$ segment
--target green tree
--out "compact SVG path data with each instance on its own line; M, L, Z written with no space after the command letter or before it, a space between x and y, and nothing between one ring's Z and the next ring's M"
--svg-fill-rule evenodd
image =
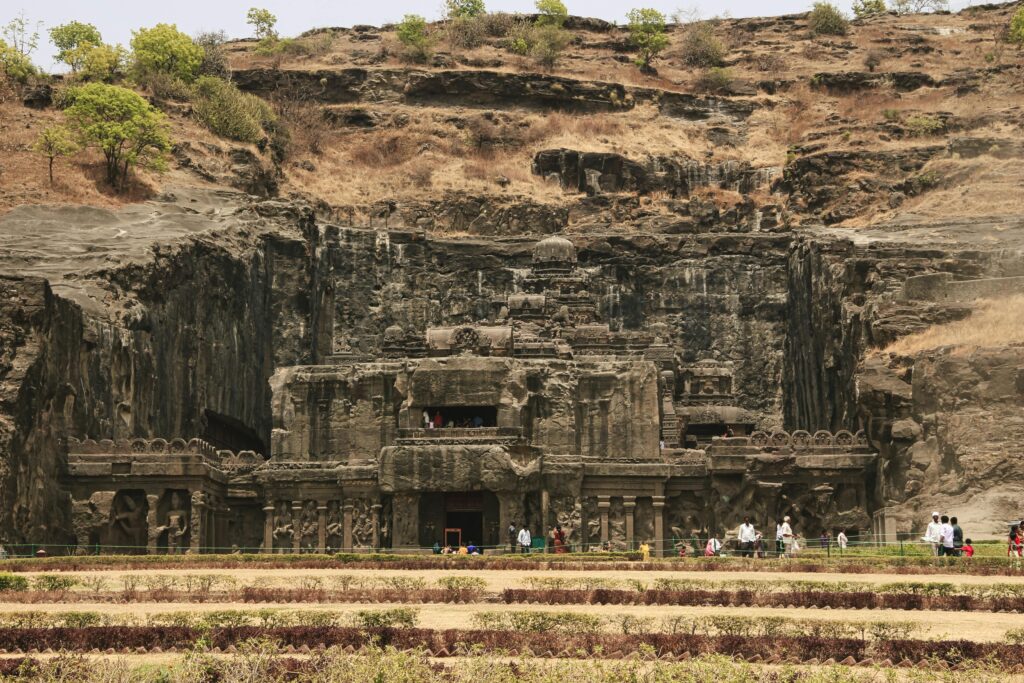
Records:
M885 0L855 0L852 6L852 10L857 18L863 18L876 15L883 14L887 11Z
M536 26L553 26L558 28L562 28L568 18L568 11L566 5L560 0L536 0L535 5L538 15L536 22Z
M398 25L397 30L398 39L406 49L406 53L412 61L423 62L429 58L432 41L427 31L427 22L422 16L408 13Z
M261 41L272 41L276 40L278 36L275 28L277 20L276 16L266 9L254 8L249 8L246 22L254 27L255 37Z
M11 49L27 60L38 47L39 32L42 22L36 22L34 29L23 11L4 26L2 33L3 38Z
M568 31L553 25L537 26L532 33L532 44L530 48L531 53L539 65L546 69L552 69L572 39Z
M460 18L471 18L483 15L486 11L484 0L445 0L446 16L451 19Z
M3 39L0 39L0 76L19 83L25 83L38 72L28 57L23 55L15 49L7 44Z
M98 148L105 157L107 179L114 188L123 189L132 167L142 167L162 172L166 167L166 156L171 146L164 115L136 93L123 87L98 83L92 83L70 89L65 97L69 105L65 111L69 124L83 145Z
M638 57L636 62L643 72L652 70L651 63L654 58L668 46L668 37L666 33L666 24L664 15L656 9L646 8L638 8L630 11L627 16L631 43L638 51Z
M849 20L837 7L827 2L816 2L808 17L808 23L813 35L846 35L849 28Z
M33 145L33 150L48 158L48 169L49 181L52 186L54 179L53 172L54 162L57 157L67 156L76 152L79 147L71 132L64 125L54 125L43 130L38 137Z
M99 44L94 46L88 44L77 49L82 52L80 69L79 74L87 80L93 81L112 82L123 75L128 56L126 50L120 45Z
M76 72L82 67L82 63L89 47L93 47L102 44L102 38L100 32L94 25L76 21L73 21L51 28L49 32L51 41L57 48L56 59L70 65L72 72Z
M134 31L131 43L133 65L139 75L164 74L189 82L194 79L203 60L203 49L199 46L187 35L179 31L175 24L158 24L152 28L145 28Z
M1008 32L1008 37L1009 41L1019 46L1024 46L1024 6L1021 6L1013 15L1010 22Z

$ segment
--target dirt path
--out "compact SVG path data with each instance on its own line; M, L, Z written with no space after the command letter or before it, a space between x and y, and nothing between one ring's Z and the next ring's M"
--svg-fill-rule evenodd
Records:
M473 628L472 614L489 611L507 611L572 612L610 617L625 614L658 620L676 615L695 617L711 615L754 616L779 616L794 619L839 620L863 622L884 621L908 621L920 625L923 637L996 641L1001 640L1008 629L1024 628L1024 614L886 610L825 610L798 608L755 608L664 606L583 605L561 606L554 605L458 604L430 604L422 605L327 603L202 603L192 604L170 603L130 603L22 604L0 603L0 612L37 610L48 612L77 611L95 611L112 614L132 614L142 617L149 614L180 611L203 612L232 609L243 610L278 609L293 611L331 610L346 613L395 607L412 607L418 611L420 626L427 628Z

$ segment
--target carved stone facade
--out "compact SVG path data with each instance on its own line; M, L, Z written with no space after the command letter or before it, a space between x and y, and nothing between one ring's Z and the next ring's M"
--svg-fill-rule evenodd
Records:
M681 349L670 346L663 323L632 331L601 318L610 305L568 241L554 236L535 245L532 268L516 275L516 290L479 310L475 322L410 330L394 324L384 331L377 356L367 356L348 340L344 312L335 307L330 356L322 364L280 367L271 379L273 422L270 457L219 450L199 440L69 441L69 475L79 547L118 546L129 552L195 552L234 548L280 553L378 549L413 550L441 542L506 547L508 525L528 526L537 538L560 526L571 550L602 543L621 550L649 540L657 552L668 552L686 536L733 528L745 514L763 523L789 513L805 535L839 524L852 531L869 529L866 493L875 458L860 433L756 431L758 418L736 404L737 380L731 363L683 361Z

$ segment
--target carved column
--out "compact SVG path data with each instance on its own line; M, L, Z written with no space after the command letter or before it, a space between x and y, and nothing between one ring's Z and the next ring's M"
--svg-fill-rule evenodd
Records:
M265 517L264 526L263 553L272 553L274 549L273 547L274 543L273 533L274 529L274 517L275 507L272 499L268 499L263 508Z
M635 532L635 520L634 516L636 505L636 496L624 496L623 501L625 516L625 529L627 549L633 549Z
M598 496L598 502L597 504L600 516L600 523L601 543L609 542L609 518L611 502L610 501L610 496Z
M222 500L221 505L218 511L218 527L217 531L218 543L222 545L221 552L231 552L233 544L229 543L230 538L229 531L229 522L231 514L231 508L227 505L226 500Z
M326 500L319 500L317 505L318 517L318 553L326 553L327 529L326 530L327 521L326 517L328 505Z
M372 517L372 546L375 551L379 551L381 543L380 539L381 517L382 505L378 503L371 505Z
M665 549L664 541L665 537L664 528L664 510L666 503L666 498L663 496L653 496L654 522L654 529L655 537L654 552L656 557L663 557Z
M351 553L353 545L353 536L352 532L353 524L353 504L350 502L346 502L343 507L343 550Z
M155 494L147 494L146 498L148 507L147 516L147 554L157 554L158 534L157 530L159 526L158 511L159 496Z
M205 498L202 492L197 491L192 493L191 502L191 516L190 521L191 527L190 550L194 553L199 553L204 546L205 542L205 528L203 523L205 518L206 508Z
M296 501L292 501L292 519L293 531L292 548L293 552L297 554L301 552L301 542L302 534L301 530L302 510L303 505L301 500Z
M548 489L542 489L541 494L541 527L539 531L544 539L545 545L544 551L549 553L552 549L548 547L549 537L548 533L549 525L549 521L548 517L549 511L549 504L550 502Z

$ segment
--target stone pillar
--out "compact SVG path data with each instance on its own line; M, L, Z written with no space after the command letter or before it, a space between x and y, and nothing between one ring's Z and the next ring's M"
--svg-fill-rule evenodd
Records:
M326 553L327 529L327 519L326 519L328 504L326 500L319 500L317 504L318 518L318 553Z
M147 494L146 498L148 507L147 516L147 554L157 554L158 533L157 529L159 528L158 512L159 496L155 494Z
M549 539L549 496L547 489L542 489L541 494L541 528L539 531L545 542L545 552L551 552L552 548L548 547Z
M624 496L623 500L625 516L625 529L627 549L631 551L634 547L635 535L635 518L634 516L636 504L636 496Z
M218 540L222 547L221 552L231 552L233 544L229 542L231 538L229 534L229 524L231 513L231 509L223 499L222 504L218 511Z
M343 507L343 550L351 553L353 545L353 504L350 502L346 502Z
M199 553L204 546L206 541L205 536L205 526L206 504L204 495L200 492L193 492L191 502L191 516L190 520L191 528L190 549L192 553Z
M654 531L655 535L654 544L654 553L656 557L663 557L665 552L664 510L666 503L666 498L663 496L652 496L654 515Z
M610 501L610 496L598 496L598 502L597 504L600 516L601 543L603 544L610 540L610 533L609 518L611 502Z
M375 551L379 551L381 545L380 534L382 505L378 503L371 505L372 519L372 546Z
M263 553L273 553L274 537L273 539L274 523L274 517L275 507L272 499L268 499L263 508L265 517L264 524Z
M292 524L293 528L292 551L297 554L301 552L301 529L302 509L303 505L301 500L292 502Z

